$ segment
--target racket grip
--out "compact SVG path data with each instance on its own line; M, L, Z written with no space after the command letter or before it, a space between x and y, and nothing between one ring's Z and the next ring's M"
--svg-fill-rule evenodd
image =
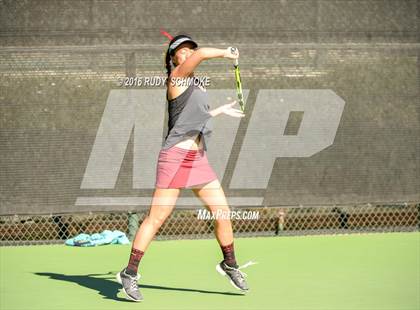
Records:
M231 53L234 54L237 52L237 48L235 47L230 47ZM238 62L238 58L236 58L234 62L234 66L237 67L239 63Z

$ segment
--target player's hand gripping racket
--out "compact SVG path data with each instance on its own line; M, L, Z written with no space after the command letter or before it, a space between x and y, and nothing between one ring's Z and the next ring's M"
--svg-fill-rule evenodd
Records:
M238 58L236 58L234 63L235 75L236 84L237 94L238 99L242 112L244 112L245 108L245 104L243 100L243 95L241 82L239 66ZM233 55L234 54L237 53L237 49L235 47L231 47L231 51Z

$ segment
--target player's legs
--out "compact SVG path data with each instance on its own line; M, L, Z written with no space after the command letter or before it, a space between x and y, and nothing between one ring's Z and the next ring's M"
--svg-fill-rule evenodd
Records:
M133 248L139 249L139 250L144 252L154 237L156 233L167 218L171 213L175 205L181 189L166 189L156 188L154 192L150 209L148 214L144 220L137 231L133 243Z
M128 298L134 301L142 301L143 297L138 289L137 283L138 279L138 267L141 259L148 246L163 223L171 213L174 207L180 191L180 189L164 189L156 188L154 192L150 209L148 214L137 231L132 246L130 256L127 267L125 268L117 274L117 281L122 284L124 293L126 294Z
M225 216L216 217L215 222L215 234L222 251L224 258L225 259L216 266L216 270L222 275L227 276L233 286L242 291L246 291L249 289L244 277L244 275L240 270L235 258L233 238L233 231L230 217L228 213L230 210L222 187L219 181L217 179L199 188L193 188L193 192L205 203L207 209L215 215L222 214Z
M226 213L226 212L230 211L223 189L220 183L217 179L213 181L208 183L201 187L196 187L192 189L195 195L200 198L203 202L208 210L216 214L217 211ZM219 217L215 221L215 234L219 244L222 246L230 245L233 241L233 232L230 218Z

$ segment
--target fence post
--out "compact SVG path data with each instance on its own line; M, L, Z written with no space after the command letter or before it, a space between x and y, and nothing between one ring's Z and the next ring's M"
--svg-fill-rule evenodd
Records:
M139 226L139 218L137 213L129 212L128 213L128 231L127 236L128 238L132 243L133 239L134 241L135 235Z

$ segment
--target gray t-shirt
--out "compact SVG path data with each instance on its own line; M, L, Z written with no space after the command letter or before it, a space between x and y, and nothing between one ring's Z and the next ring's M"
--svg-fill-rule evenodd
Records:
M209 99L207 93L192 83L191 83L187 89L179 96L167 102L168 106L168 133L162 146L163 149L167 149L181 141L194 136L198 133L200 134L203 141L203 146L204 150L207 150L206 139L210 138L213 129L212 116L209 112Z

